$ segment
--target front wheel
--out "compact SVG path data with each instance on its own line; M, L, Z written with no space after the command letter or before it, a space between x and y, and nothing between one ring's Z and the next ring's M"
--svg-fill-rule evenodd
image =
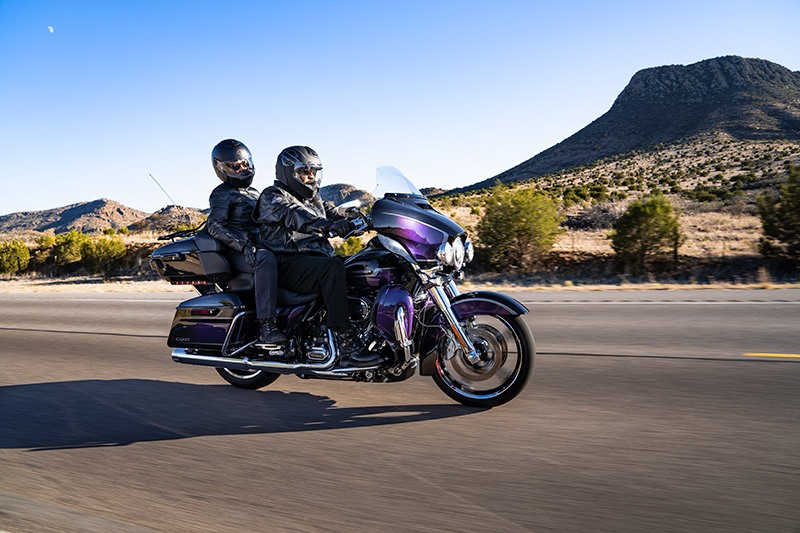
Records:
M215 368L221 377L230 384L239 388L255 390L267 386L276 380L281 375L278 373L269 372L262 370L239 370L224 368Z
M524 388L532 373L535 359L535 348L533 335L521 316L511 317L488 315L475 315L467 318L462 325L479 355L478 361L469 361L460 347L449 337L443 339L437 358L433 379L440 389L451 398L465 405L476 407L489 408L504 404L518 395Z

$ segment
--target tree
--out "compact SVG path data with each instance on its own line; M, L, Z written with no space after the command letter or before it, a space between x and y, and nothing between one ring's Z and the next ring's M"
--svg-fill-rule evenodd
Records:
M789 175L787 183L781 186L779 194L775 195L762 194L757 201L758 210L762 223L761 253L765 255L785 255L795 260L800 260L800 166L791 165L789 169Z
M498 184L486 202L485 214L476 227L480 245L478 249L490 266L497 269L528 270L535 266L541 259L544 254L556 241L561 231L560 226L563 219L558 212L558 204L551 196L533 189L523 189L515 191L508 191Z
M14 273L23 271L27 269L30 259L30 251L23 241L17 239L0 244L0 273Z
M677 261L677 250L684 240L679 221L679 216L668 199L662 193L655 193L631 204L618 220L613 231L609 236L612 247L616 253L619 261L627 271L636 274L643 273L653 261L671 256L673 261Z

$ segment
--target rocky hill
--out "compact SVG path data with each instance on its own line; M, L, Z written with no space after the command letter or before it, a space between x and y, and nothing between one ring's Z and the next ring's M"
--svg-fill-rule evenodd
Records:
M16 231L29 231L63 233L73 229L88 233L102 232L106 228L118 229L127 226L148 216L145 212L139 211L108 199L99 199L93 201L74 204L63 207L40 211L30 211L13 213L8 215L0 216L0 233L10 233Z
M320 189L320 195L324 201L331 202L335 205L354 200L359 200L366 204L370 204L374 201L374 197L369 193L348 184L332 184L334 185L325 186Z
M686 66L665 66L646 69L636 73L608 112L567 139L530 159L492 178L454 192L482 189L491 186L498 180L507 183L566 170L591 163L600 159L705 135L720 133L737 140L800 140L800 74L766 60L727 56L708 60Z

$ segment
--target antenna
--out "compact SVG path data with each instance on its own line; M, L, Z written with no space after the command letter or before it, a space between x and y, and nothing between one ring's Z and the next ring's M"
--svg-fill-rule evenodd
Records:
M156 179L152 174L148 174L158 186L161 189L171 202L171 205L177 205L176 203L167 192Z

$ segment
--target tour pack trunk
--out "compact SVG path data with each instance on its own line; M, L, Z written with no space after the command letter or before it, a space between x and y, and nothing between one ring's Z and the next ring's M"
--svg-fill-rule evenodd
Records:
M223 254L223 247L221 243L203 231L193 236L164 245L156 249L151 255L150 264L159 274L163 278L175 285L201 285L223 283L232 277L232 272L227 259Z

